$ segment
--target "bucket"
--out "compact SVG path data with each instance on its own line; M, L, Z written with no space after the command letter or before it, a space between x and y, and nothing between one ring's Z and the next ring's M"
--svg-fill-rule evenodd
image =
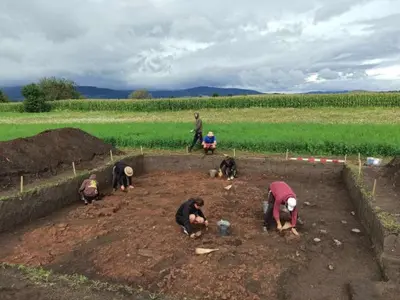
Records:
M376 158L374 158L373 164L374 166L378 166L381 165L382 159Z
M217 170L213 169L209 170L209 173L210 177L214 178L214 176L215 178L217 174Z
M230 228L230 222L226 220L222 220L221 218L221 220L217 222L218 229L220 236L226 236L230 234L229 230Z
M374 159L374 157L367 157L367 163L365 163L369 166L373 165Z
M367 166L379 166L381 164L382 160L378 158L371 157L367 157Z

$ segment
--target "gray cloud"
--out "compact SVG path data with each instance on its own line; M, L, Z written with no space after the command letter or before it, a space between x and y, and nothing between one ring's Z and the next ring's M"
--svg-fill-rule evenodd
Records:
M1 0L0 5L0 86L16 82L24 82L36 80L44 76L65 76L83 84L117 87L177 88L201 85L230 86L252 88L264 91L299 91L325 89L400 89L400 70L388 73L387 68L373 73L371 69L400 65L400 30L397 25L400 14L400 1L396 0L309 0L305 1L289 0L272 1L206 0L199 2L180 0L143 0L139 1L117 0L113 1L97 0L61 0L57 1L41 0ZM371 74L389 73L380 78Z

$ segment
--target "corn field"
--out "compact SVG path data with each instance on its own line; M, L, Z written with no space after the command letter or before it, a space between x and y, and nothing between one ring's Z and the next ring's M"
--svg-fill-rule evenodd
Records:
M215 133L219 149L233 149L263 153L272 152L285 153L287 148L292 153L297 153L317 155L340 155L361 153L366 156L378 155L383 156L391 156L400 155L400 137L398 125L379 125L367 124L361 125L351 124L316 124L290 123L276 124L237 123L233 124L207 124L205 131L210 130ZM187 145L189 145L193 137L189 131L194 124L188 123L133 123L83 124L8 124L0 125L0 140L8 140L20 137L31 136L48 129L71 127L79 128L119 147L139 147L165 149L181 149L185 151Z
M347 94L312 94L272 95L239 96L227 97L205 98L154 99L150 100L63 100L50 102L52 111L134 111L143 112L193 110L211 108L248 108L253 107L276 108L306 108L329 107L400 107L400 93L349 93ZM0 112L23 112L22 102L21 103L0 104Z

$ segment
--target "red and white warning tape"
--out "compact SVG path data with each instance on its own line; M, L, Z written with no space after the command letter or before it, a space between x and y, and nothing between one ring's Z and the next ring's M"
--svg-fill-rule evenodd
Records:
M318 162L325 163L329 162L334 163L343 163L347 162L345 160L335 159L317 158L309 158L295 157L291 157L293 158L289 158L289 160L301 161L314 162Z

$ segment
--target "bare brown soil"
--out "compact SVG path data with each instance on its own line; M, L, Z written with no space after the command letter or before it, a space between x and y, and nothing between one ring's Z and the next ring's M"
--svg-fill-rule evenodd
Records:
M121 153L111 145L105 143L101 140L79 129L73 128L61 128L63 129L48 130L31 137L25 138L20 138L4 142L0 142L0 187L2 190L9 189L19 184L20 180L20 176L24 176L24 184L29 183L36 179L51 177L67 170L72 170L72 162L74 162L77 170L88 169L94 169L105 156L109 156L110 150L115 154Z
M389 213L393 215L398 221L400 224L400 201L396 201L393 199L399 199L400 195L400 158L395 158L385 166L379 167L364 167L363 170L364 178L364 182L368 190L372 193L375 179L376 181L375 194L374 201L376 206L380 208L384 211Z
M359 279L371 283L380 280L380 273L367 236L352 213L351 202L339 178L335 181L323 182L305 178L301 181L258 173L236 179L232 188L229 192L222 188L230 183L220 179L211 179L207 174L192 172L156 172L134 179L135 188L127 193L119 192L93 205L70 207L15 232L1 236L0 261L46 267L58 272L84 274L91 278L132 284L157 293L161 292L179 299L277 299L349 299L348 282ZM283 237L275 232L263 233L261 200L266 196L266 187L271 181L285 179L293 187L301 202L300 213L306 224L300 230L301 238L297 239L287 232ZM211 223L210 228L200 239L192 240L181 233L174 217L180 203L195 195L203 196L206 202L204 211ZM215 223L222 218L232 222L232 234L228 237L219 237ZM198 256L194 254L194 248L200 247L220 249L212 254ZM360 229L362 233L356 234L351 232L352 227ZM342 244L337 247L333 239L339 240ZM314 242L314 238L321 238L319 243ZM304 205L305 200L310 202L310 206Z

